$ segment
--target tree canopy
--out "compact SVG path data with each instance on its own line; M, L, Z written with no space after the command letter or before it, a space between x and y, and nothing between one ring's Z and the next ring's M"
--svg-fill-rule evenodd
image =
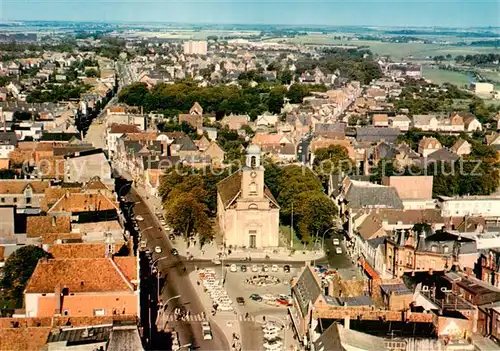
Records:
M6 295L9 298L17 301L22 300L24 290L28 281L36 267L37 264L40 258L46 257L50 257L50 254L37 246L29 245L20 248L8 257L4 267L4 276L1 282L1 286L5 289Z
M345 147L337 145L328 146L330 147L317 149L314 153L314 160L313 169L323 183L327 183L331 174L342 172L346 172L352 169L353 163L349 157L347 149Z

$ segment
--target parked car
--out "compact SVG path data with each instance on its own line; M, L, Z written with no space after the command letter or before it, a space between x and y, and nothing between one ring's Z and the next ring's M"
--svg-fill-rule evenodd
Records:
M170 240L173 241L175 240L175 235L174 234L170 234L169 237Z
M237 268L236 264L231 264L230 267L230 271L233 272L237 272L238 269Z
M209 322L206 321L202 322L203 339L206 340L211 340L213 339L211 329Z
M336 253L338 254L342 254L342 250L341 247L337 247L336 249Z
M252 272L258 272L259 271L259 267L256 265L252 265Z
M239 306L240 305L242 306L245 305L245 301L243 297L237 297L236 300Z
M140 215L139 215L134 218L138 221L142 221L145 219Z
M216 258L212 260L213 263L217 265L221 264L221 261L218 259Z
M262 271L264 272L268 272L269 271L269 267L267 265L263 265L262 267Z
M338 238L334 238L333 240L333 244L335 245L339 245L340 243L339 239Z
M254 294L256 293L252 294L249 297L251 300L260 302L261 301L263 300L261 296L258 294Z
M247 270L247 266L246 265L242 265L240 266L241 272L246 272Z
M156 246L155 248L155 252L157 253L161 253L162 251L161 247L160 246Z
M285 273L290 273L291 268L290 265L284 265L283 269Z
M275 265L272 265L271 269L273 272L277 272L279 269L279 267L278 266L274 264Z
M170 252L173 256L178 256L179 254L177 249L173 248Z

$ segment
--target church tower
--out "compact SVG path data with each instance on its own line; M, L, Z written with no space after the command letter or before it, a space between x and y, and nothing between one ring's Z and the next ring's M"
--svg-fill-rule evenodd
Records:
M264 198L264 168L261 164L261 151L259 145L251 144L246 151L246 163L242 170L242 182L241 186L242 194L242 198L250 201L254 200L258 201Z

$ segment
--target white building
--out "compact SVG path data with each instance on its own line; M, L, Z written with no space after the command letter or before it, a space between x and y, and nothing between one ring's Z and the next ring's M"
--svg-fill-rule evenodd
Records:
M207 41L193 41L189 40L191 41L184 42L184 54L189 55L206 55L207 53Z
M69 183L73 182L80 183L86 183L88 182L97 176L106 186L114 186L114 179L112 176L112 171L109 162L103 152L99 150L96 153L95 149L87 152L75 153L73 156L66 158L64 164L65 168L64 181Z
M217 209L220 228L223 233L225 246L253 248L270 248L279 246L279 206L264 182L264 168L261 164L261 149L256 145L251 145L247 148L246 165L242 168L217 184Z
M441 196L439 199L439 203L443 217L462 217L466 216L489 217L500 217L500 196L474 196L452 197Z

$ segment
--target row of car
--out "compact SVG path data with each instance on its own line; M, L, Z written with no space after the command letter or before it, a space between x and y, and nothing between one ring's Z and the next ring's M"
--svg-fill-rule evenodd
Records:
M281 332L282 327L272 322L267 322L262 325L264 342L263 345L264 349L270 351L274 351L283 350L283 344L279 336Z
M292 303L291 297L283 294L276 295L268 294L261 295L254 293L248 297L252 300L258 302L263 302L271 305L280 306L290 306Z
M278 272L280 269L278 265L274 264L269 267L269 266L265 264L261 266L255 264L251 266L251 271L254 272L267 272L271 271L274 272ZM236 264L231 264L229 270L232 272L236 272L239 270L242 272L247 272L248 270L247 266L243 264L238 267ZM290 264L289 266L288 264L283 266L283 272L288 273L290 273L291 269Z

